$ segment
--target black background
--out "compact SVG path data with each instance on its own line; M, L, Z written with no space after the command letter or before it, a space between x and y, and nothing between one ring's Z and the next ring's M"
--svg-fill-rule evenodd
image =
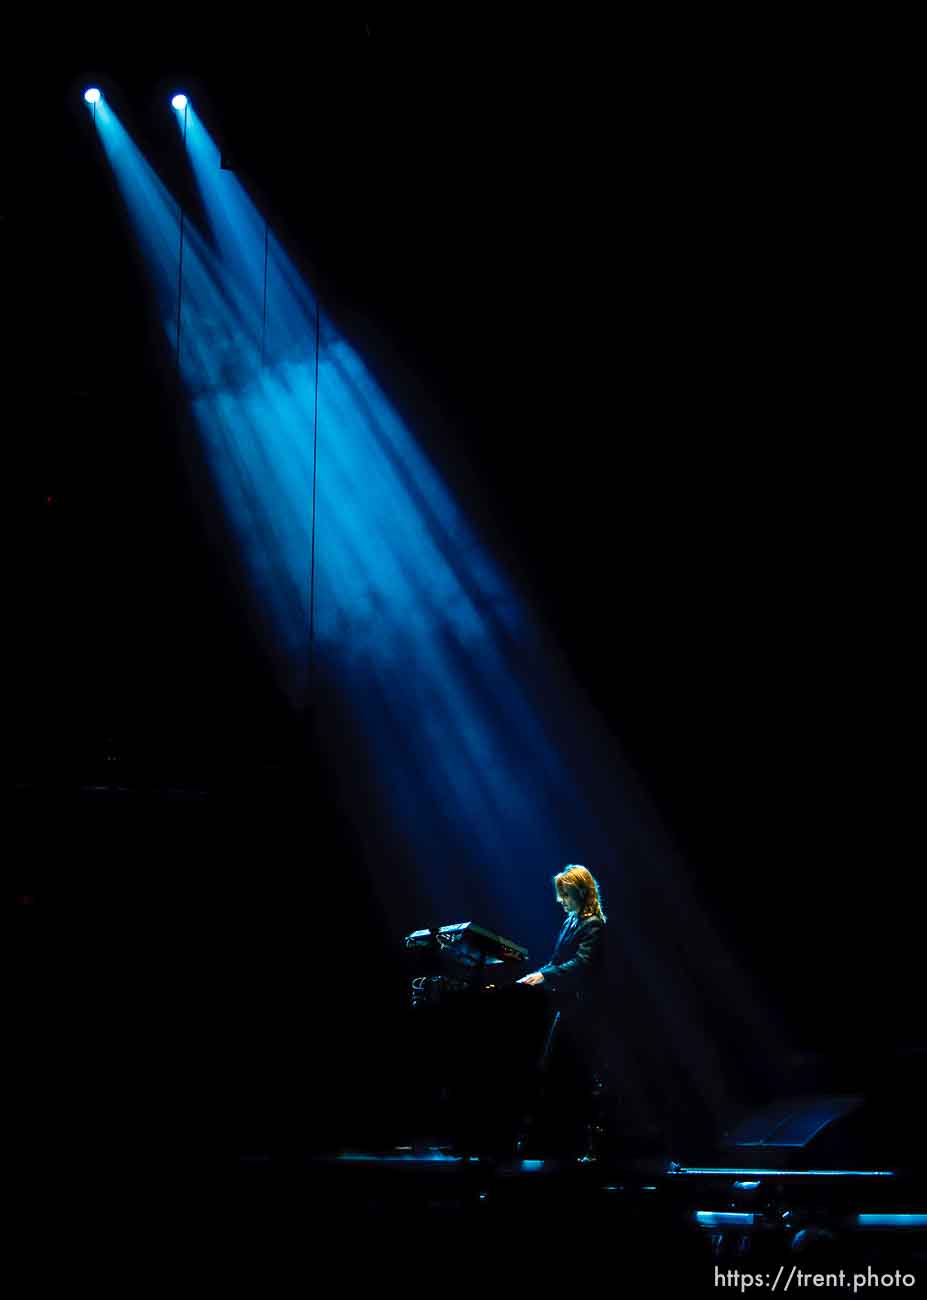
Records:
M183 86L340 324L422 429L430 451L532 603L658 806L691 869L697 894L799 1048L886 1050L918 1039L915 770L918 737L914 437L908 406L912 351L903 290L909 255L904 175L885 136L880 60L841 59L814 34L495 26L451 16L429 24L353 14L317 25L296 51L269 22L256 49L203 39L202 52L140 57L137 42L96 47L90 32L23 77L3 218L7 325L6 439L14 454L10 748L18 794L21 877L60 903L41 970L85 970L86 947L102 955L80 990L108 1012L93 1023L106 1052L127 1007L112 989L121 963L144 975L142 1000L155 1021L165 986L171 993L153 1052L179 1092L177 1034L189 1035L194 1082L222 1076L208 1061L251 1061L233 1114L265 1112L267 1060L306 1061L306 945L318 945L329 1032L345 982L360 988L391 951L362 879L348 887L355 910L348 974L342 944L316 937L333 845L349 861L353 830L329 809L325 773L261 660L192 479L170 400L169 362L149 313L145 285L80 94L97 82L170 179L177 141L166 100ZM378 1030L339 1023L341 1072L362 1093ZM125 788L149 791L144 813L105 797L114 769ZM309 815L288 798L309 772L321 796ZM189 792L164 802L164 789L209 791L219 819ZM202 1024L219 1026L216 1054L203 1051ZM394 993L356 994L376 1009ZM58 1023L76 1035L67 1002ZM172 971L165 946L185 955Z

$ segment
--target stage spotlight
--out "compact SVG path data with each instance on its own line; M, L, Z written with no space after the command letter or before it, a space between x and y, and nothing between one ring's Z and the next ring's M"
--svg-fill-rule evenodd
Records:
M179 112L183 111L187 107L188 101L187 96L181 93L174 96L171 102L173 108Z
M91 105L94 105L99 102L102 96L100 90L96 88L88 88L84 94L84 98L87 103Z

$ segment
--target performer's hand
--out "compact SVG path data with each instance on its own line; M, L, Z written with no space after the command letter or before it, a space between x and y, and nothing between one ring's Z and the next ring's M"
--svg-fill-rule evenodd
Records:
M517 983L532 986L542 984L545 978L543 974L539 972L534 972L518 980Z

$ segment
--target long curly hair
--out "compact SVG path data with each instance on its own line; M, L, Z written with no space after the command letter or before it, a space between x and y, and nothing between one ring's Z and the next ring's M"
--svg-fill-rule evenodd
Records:
M552 878L556 897L574 897L580 902L579 913L582 919L596 916L604 923L607 919L602 906L598 882L584 866L572 863Z

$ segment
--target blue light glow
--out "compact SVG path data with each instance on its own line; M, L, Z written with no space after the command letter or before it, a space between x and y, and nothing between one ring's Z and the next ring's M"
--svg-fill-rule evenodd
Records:
M179 112L181 112L188 106L188 100L186 95L181 93L174 96L171 101L172 107Z
M84 93L84 99L88 104L93 105L99 102L101 98L101 93L99 89L95 88L88 88Z
M673 1175L759 1175L767 1177L887 1177L895 1176L894 1171L823 1169L796 1169L792 1170L721 1167L684 1167L668 1171Z
M734 1188L738 1190L750 1191L755 1190L760 1187L761 1183L758 1181L736 1181L734 1184Z
M702 1226L752 1226L755 1220L755 1215L751 1212L714 1212L698 1211L695 1216L698 1223Z
M829 1097L795 1100L779 1100L748 1116L726 1139L725 1146L748 1147L804 1147L835 1118L846 1116L861 1106L863 1098L856 1096Z
M538 1171L543 1169L545 1162L541 1159L522 1159L520 1166L523 1171Z
M857 1217L857 1224L861 1227L923 1228L927 1228L927 1214L907 1213L860 1213Z

